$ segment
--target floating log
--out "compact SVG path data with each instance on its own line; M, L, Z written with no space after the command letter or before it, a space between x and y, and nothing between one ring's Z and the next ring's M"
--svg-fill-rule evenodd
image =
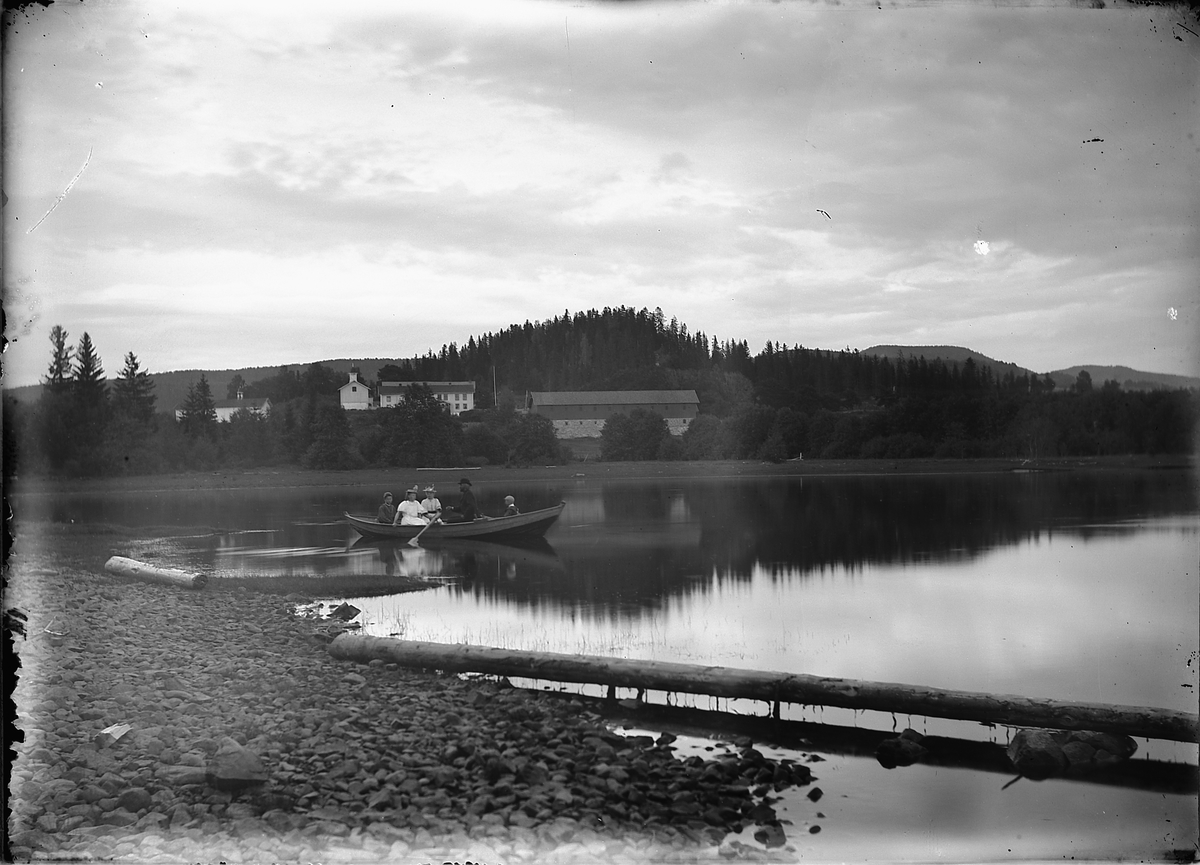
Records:
M142 579L148 581L196 589L203 588L207 582L207 577L202 574L189 573L180 569L160 568L143 562L120 556L113 556L105 563L105 570L114 574Z
M1200 742L1200 715L1165 709L1075 702L937 689L920 686L719 667L409 641L342 633L330 644L329 651L335 657L366 662L376 658L406 666L455 672L474 672L560 682L584 683L762 701L826 706L972 721L1018 727L1038 727L1068 730L1091 730L1132 736L1187 742Z

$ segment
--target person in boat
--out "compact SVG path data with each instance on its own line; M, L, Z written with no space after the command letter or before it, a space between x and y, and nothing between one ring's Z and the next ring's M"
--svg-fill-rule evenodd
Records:
M393 524L395 516L395 508L393 504L393 494L389 491L384 493L383 502L379 507L377 515L377 522L384 524Z
M471 489L472 485L468 478L462 477L459 482L461 497L457 507L446 509L457 511L458 518L454 521L472 521L478 519L487 519L479 510L476 499Z
M518 515L520 512L515 503L515 498L511 495L507 495L504 500L505 506L504 517Z
M442 511L442 506L440 501L436 495L436 490L435 485L431 484L424 489L426 496L421 503L426 512L426 519L430 522L436 522L441 515Z
M393 524L403 526L424 526L428 524L424 517L425 511L421 503L417 500L418 488L414 486L406 491L406 497L397 508Z

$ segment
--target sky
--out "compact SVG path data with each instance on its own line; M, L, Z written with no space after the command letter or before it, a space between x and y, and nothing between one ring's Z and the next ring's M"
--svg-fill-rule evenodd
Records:
M711 337L841 350L881 344L956 344L1041 372L1087 363L1189 375L1200 373L1200 140L1200 22L1183 8L1014 8L945 4L767 2L594 4L549 2L354 3L91 0L5 13L4 104L5 386L37 383L50 364L50 328L61 324L73 344L86 330L111 377L132 351L147 371L273 366L327 359L414 356L518 323L609 306L655 309Z

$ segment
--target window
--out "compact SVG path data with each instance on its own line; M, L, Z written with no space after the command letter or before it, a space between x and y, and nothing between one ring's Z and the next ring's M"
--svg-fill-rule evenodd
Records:
M357 387L353 385L351 389L353 393L356 393L357 391Z

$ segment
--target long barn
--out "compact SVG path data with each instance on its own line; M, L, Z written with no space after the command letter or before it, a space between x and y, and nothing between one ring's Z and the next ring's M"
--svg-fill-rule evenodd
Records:
M551 419L560 438L598 437L608 417L618 413L627 414L638 408L653 412L665 418L672 434L678 435L684 432L698 413L699 401L695 390L650 390L646 391L601 391L527 392L525 410Z

